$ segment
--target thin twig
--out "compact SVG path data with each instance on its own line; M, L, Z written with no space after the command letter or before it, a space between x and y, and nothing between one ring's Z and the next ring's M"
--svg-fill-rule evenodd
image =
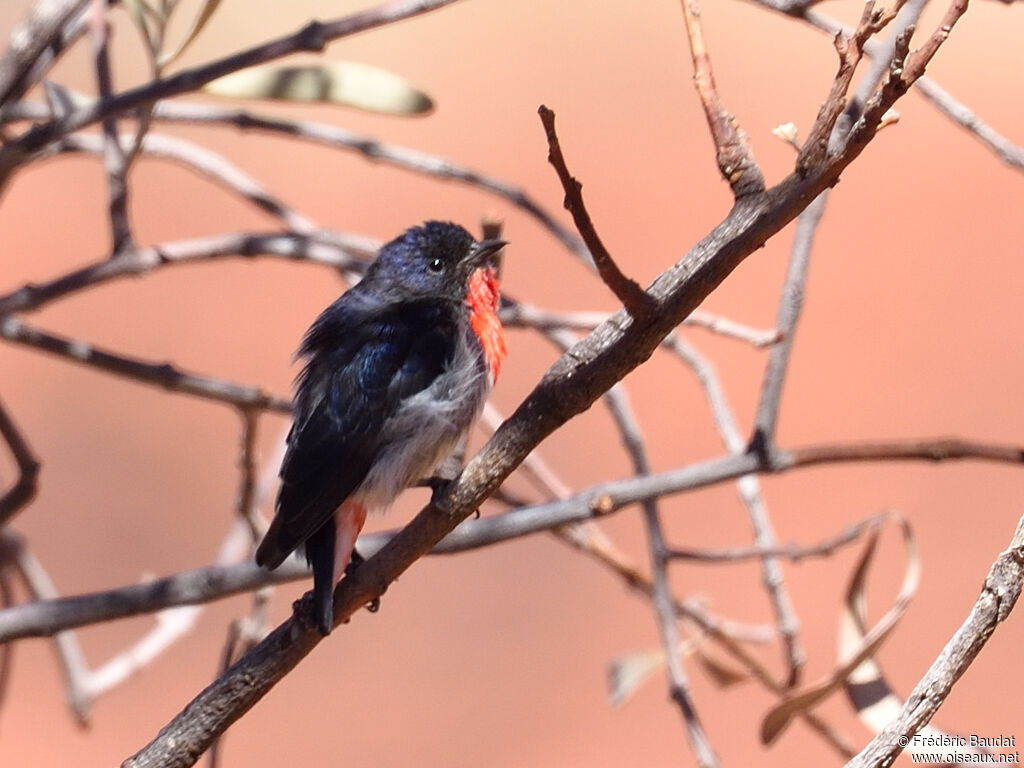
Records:
M74 632L66 628L53 633L55 647L67 688L68 703L79 725L87 725L90 718L90 698L87 691L89 673L82 649ZM47 572L27 547L22 537L8 530L0 531L0 559L7 561L16 568L30 595L37 601L51 602L57 598L57 591Z
M717 161L720 172L730 185L734 197L763 193L765 189L764 177L754 157L744 132L738 125L735 117L727 111L717 91L711 61L704 38L700 7L697 0L682 0L681 4L688 36L694 72L694 82L702 104L715 147Z
M261 210L280 220L290 229L302 235L312 235L318 229L314 222L277 198L254 179L224 157L206 148L179 138L159 134L147 133L140 141L138 154L152 158L172 160L221 185ZM119 145L134 140L130 135L101 138L90 134L72 134L64 137L53 145L53 152L78 152L102 155L106 158L109 153L108 147L115 142ZM115 255L126 249L134 249L134 244L129 238L115 251Z
M670 696L680 710L697 763L704 768L714 768L720 764L699 717L691 693L689 681L678 650L682 646L676 621L678 602L672 594L668 581L669 558L657 499L653 497L641 501L648 538L648 548L651 565L651 599L654 606L668 671ZM644 440L624 387L621 382L611 387L602 398L616 424L625 449L631 460L637 477L648 476L651 470ZM550 330L543 333L567 353L578 339L569 331Z
M726 455L677 469L602 483L580 490L565 499L537 503L498 515L466 521L432 548L432 554L449 554L479 548L582 521L600 518L643 500L711 486L755 471L780 473L804 467L851 462L907 460L939 462L970 459L1024 465L1024 448L946 438L903 442L833 444L777 450L781 464L760 468L756 454ZM66 628L157 611L163 608L209 601L262 587L308 577L308 569L294 558L272 573L249 562L234 565L201 567L161 579L97 593L22 604L0 611L0 643L23 637L47 636ZM398 531L387 531L360 536L359 548L368 558L381 551ZM622 574L629 581L628 570Z
M856 523L835 535L810 545L801 545L794 543L779 545L769 548L758 546L715 548L671 548L667 555L672 558L712 564L731 563L767 557L776 557L798 562L810 558L830 556L843 547L854 542L869 528L876 526L886 516L876 516Z
M918 92L938 110L970 133L998 156L1002 161L1019 170L1024 170L1024 148L1014 143L986 123L972 110L956 98L932 78L921 76L915 83ZM757 5L791 15L832 36L839 34L851 34L852 30L831 17L814 10L804 10L805 3L791 2L784 0L749 0ZM864 54L875 57L882 52L880 41L868 40L864 47Z
M256 508L258 463L256 458L257 448L257 432L260 410L252 408L241 408L240 413L243 424L239 459L240 485L236 507L236 514L248 524L254 541L259 541L265 531L258 517L258 512Z
M4 105L21 97L43 73L36 66L54 39L59 37L64 26L85 8L90 0L55 0L47 3L35 3L27 18L17 25L10 34L6 48L0 59L0 105Z
M239 232L167 242L133 251L124 252L111 259L105 258L44 283L25 285L0 297L0 318L12 312L37 310L51 302L110 281L143 275L164 267L222 258L272 256L321 264L341 270L362 271L380 244L367 238L321 230L313 234L290 232Z
M446 157L392 144L330 124L295 120L252 112L248 110L187 102L158 102L154 107L153 120L161 122L227 126L243 131L253 130L297 139L340 150L356 152L369 161L382 163L437 179L454 181L477 188L501 198L530 215L569 251L589 265L592 261L589 252L579 236L558 222L551 213L519 187L494 176L458 163ZM20 102L0 113L0 123L22 119L42 120L53 117L51 110L43 103Z
M806 654L799 635L800 623L785 583L781 567L773 556L769 555L761 560L762 583L770 599L780 635L783 641L784 654L788 670L786 686L793 687L799 683L801 671L806 661ZM747 450L732 410L726 398L724 390L713 366L678 334L672 334L669 338L673 349L694 372L701 384L710 405L715 423L727 450L739 455ZM756 546L770 551L776 544L776 539L758 477L752 473L737 479L737 489L750 519Z
M611 317L610 313L597 311L556 311L546 310L518 300L513 300L504 295L499 315L505 327L522 327L540 330L557 329L591 331ZM698 309L693 312L683 321L682 325L696 327L761 348L769 347L781 340L781 334L775 329L757 329L707 311Z
M4 526L17 512L31 502L37 492L38 478L41 465L27 441L0 401L0 435L6 443L16 463L19 473L18 478L12 486L0 496L0 527Z
M101 120L102 152L107 177L108 207L112 242L111 253L116 254L126 248L135 247L128 217L128 191L127 176L130 164L129 155L118 133L118 122L116 116L110 115ZM109 98L114 93L108 46L110 31L108 15L108 0L91 0L89 15L90 38L92 42L98 94L101 99Z
M642 287L622 273L601 240L586 209L581 192L582 184L572 176L566 165L555 128L555 112L542 105L538 111L545 130L549 151L548 160L555 169L565 193L564 206L571 213L578 231L589 250L598 273L603 281L612 291L631 315L639 319L646 317L652 310L651 299Z
M67 339L31 326L14 316L0 317L0 338L49 353L68 360L171 391L242 407L262 409L283 413L291 413L291 400L264 392L261 388L244 386L225 380L184 371L167 362L156 363L118 354L95 347L83 341Z
M395 0L328 22L312 21L295 32L199 66L182 70L166 78L155 80L80 107L66 115L36 126L20 137L0 148L0 189L14 168L25 162L51 142L107 117L166 98L193 91L223 75L302 51L322 51L331 41L428 12L450 4L455 0ZM0 104L7 100L7 93L0 87Z

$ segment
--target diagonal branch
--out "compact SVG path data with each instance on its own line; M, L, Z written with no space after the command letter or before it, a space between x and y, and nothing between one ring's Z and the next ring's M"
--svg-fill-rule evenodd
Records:
M90 0L56 0L49 2L35 4L29 16L13 29L4 53L0 58L0 106L18 98L34 84L33 77L41 75L35 65L43 56L53 40L59 37L64 26L83 10Z
M762 194L739 198L727 217L683 258L660 275L647 291L655 311L635 317L621 310L561 357L451 486L441 509L430 504L377 553L342 581L334 595L335 622L343 621L383 592L386 587L482 504L536 445L571 418L590 407L600 395L651 356L665 337L750 254L796 217L817 194L833 184L876 134L879 112L873 121L863 119L839 153L830 154ZM123 764L135 768L158 765L173 768L191 765L228 726L244 714L323 639L310 621L307 606L301 604L295 614L197 696L146 747ZM867 115L892 107L905 89L883 88L868 106ZM729 458L743 467L749 457ZM928 58L923 56L914 71L921 71Z
M158 79L78 108L68 114L33 127L23 136L4 145L0 150L0 189L4 185L11 171L49 144L65 135L110 116L153 103L157 100L196 90L215 79L235 71L303 51L321 52L331 41L428 12L450 4L456 0L393 0L387 3L327 22L312 21L298 31L196 67L183 70L169 77ZM0 104L6 95L0 90Z
M548 160L555 169L565 193L564 206L571 214L578 230L590 252L599 275L632 316L643 319L652 309L652 302L641 286L623 274L601 240L586 209L581 192L582 184L572 176L566 165L555 129L555 113L543 105L537 110L545 129L549 149Z

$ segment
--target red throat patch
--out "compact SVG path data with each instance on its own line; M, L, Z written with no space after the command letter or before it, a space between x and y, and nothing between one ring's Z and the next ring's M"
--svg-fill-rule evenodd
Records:
M493 267L483 267L474 271L469 280L466 303L470 311L470 323L481 343L489 371L491 385L497 378L502 362L507 355L507 348L505 334L497 313L499 302L499 289L496 271Z

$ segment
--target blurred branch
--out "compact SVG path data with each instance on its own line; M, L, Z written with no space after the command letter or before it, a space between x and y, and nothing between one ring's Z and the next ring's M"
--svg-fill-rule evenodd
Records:
M133 153L127 150L128 140L123 143L118 133L117 117L110 115L101 120L102 152L107 179L108 207L112 242L111 253L115 254L134 245L128 217L128 191L127 176ZM97 81L97 90L100 100L112 96L113 87L108 44L110 33L108 14L108 0L91 0L88 13L90 37L92 43Z
M260 388L243 386L226 380L185 372L168 363L155 363L113 353L93 346L83 341L67 339L27 325L15 316L0 316L0 338L39 350L120 376L161 387L168 390L242 407L271 410L281 413L290 413L291 400L266 393Z
M0 58L0 107L19 98L44 74L36 65L45 56L45 52L58 40L65 25L85 8L90 0L49 0L49 2L35 2L27 18L17 25L10 34L7 46ZM47 63L52 63L52 57Z
M668 673L670 697L679 709L687 730L688 737L698 763L703 768L714 768L720 764L695 707L688 678L678 650L682 645L676 621L678 602L673 595L668 580L669 559L657 499L653 497L641 501L648 540L648 551L651 564L650 598L654 606ZM604 394L602 399L611 414L637 477L648 476L651 469L644 440L624 386L620 381ZM551 330L544 334L567 353L578 340L571 332Z
M503 324L507 327L521 327L539 330L559 329L591 331L612 317L610 313L595 311L556 311L546 310L504 295L499 313ZM781 339L781 334L774 329L766 330L754 328L700 309L695 309L681 324L702 328L714 333L741 341L758 348L770 347Z
M970 442L952 438L903 442L835 444L778 450L780 464L759 469L756 454L726 455L682 468L598 484L579 491L566 498L537 503L497 515L464 522L433 547L432 554L449 554L487 546L573 523L602 517L645 499L668 495L735 479L753 471L780 473L793 469L827 463L903 460L943 461L973 459L1024 465L1024 448ZM175 606L205 602L271 585L309 577L309 570L297 559L292 559L271 573L250 562L198 568L149 582L86 595L20 604L0 611L0 643L24 637L50 635L62 629L140 614ZM360 536L359 548L368 558L381 551L399 532L389 531ZM622 576L646 589L642 577L622 568Z
M332 125L308 121L297 121L236 108L224 108L211 105L175 101L156 103L152 119L162 122L228 126L243 131L254 130L310 142L331 148L357 152L370 162L380 162L436 179L457 181L497 196L527 213L547 230L569 251L588 264L591 260L588 250L578 236L555 220L552 214L520 188L496 177L457 163L447 158L406 147L391 144ZM0 113L0 122L21 119L41 120L53 116L46 104L22 102Z
M875 527L888 516L878 515L861 521L850 526L842 532L814 544L802 545L795 543L776 545L770 548L759 546L716 548L671 548L668 555L672 558L711 564L732 563L767 557L777 557L797 562L810 558L830 556L843 547L854 542L863 535L865 530Z
M14 484L0 496L0 527L4 526L18 511L31 502L36 493L39 473L41 466L32 449L0 401L0 435L6 443L16 463L19 475Z
M1021 593L1024 582L1024 518L1020 518L1008 548L997 557L991 567L980 594L970 613L908 697L898 716L855 757L847 763L846 768L873 768L891 764L903 750L906 743L925 726L948 696L953 686L977 656L999 624L1009 616Z
M197 261L229 257L277 256L290 259L311 261L341 269L363 269L378 245L375 241L325 230L309 234L294 232L239 232L173 241L119 254L110 259L103 259L42 284L29 284L0 297L0 319L12 312L36 310L55 300L94 286L125 277L138 277L159 268Z
M451 4L455 0L394 0L388 3L327 22L312 21L296 32L196 67L183 70L169 77L152 81L75 109L66 115L35 126L23 135L0 147L0 190L14 169L55 140L107 117L166 98L193 91L219 77L241 69L303 51L322 51L332 40L396 22ZM0 104L7 99L10 91L0 88Z
M302 235L312 235L317 229L316 224L281 201L251 177L224 157L191 142L170 136L148 133L141 140L139 152L146 156L174 161L230 190L264 212L280 220L290 229ZM53 152L79 152L107 156L107 148L112 140L88 134L70 134L53 145ZM134 250L134 244L128 240L121 248L114 251L115 256L125 249ZM116 140L121 143L132 141L132 137L126 135Z
M90 698L86 690L89 671L75 633L65 628L53 633L54 645L67 688L68 703L79 725L86 725L89 721ZM22 537L8 530L0 531L0 558L15 567L30 594L36 602L57 600L57 591L45 569L29 550Z
M761 561L762 583L769 597L783 643L788 670L787 687L793 687L799 682L801 670L806 661L806 654L799 636L800 623L786 587L781 567L773 556L767 555ZM741 454L747 450L734 415L714 367L678 334L673 334L669 337L673 349L694 372L704 390L718 430L727 449L734 454ZM755 545L769 552L777 543L758 477L752 473L738 478L737 489L748 514L753 529Z

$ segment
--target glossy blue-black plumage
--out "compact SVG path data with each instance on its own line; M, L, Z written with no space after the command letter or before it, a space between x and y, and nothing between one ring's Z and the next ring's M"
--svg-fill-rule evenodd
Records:
M479 245L465 229L451 223L431 222L408 230L383 247L361 282L329 306L306 333L299 353L307 362L297 381L293 422L283 463L275 517L256 554L257 563L274 569L301 546L314 570L314 612L319 629L326 635L331 629L335 557L335 511L357 492L385 505L427 458L452 440L451 429L468 429L482 400L484 375L483 351L465 356L467 340L471 335L466 304L468 278L502 243L493 240ZM425 401L415 395L429 389L432 393Z
M293 425L282 467L275 535L266 537L258 555L259 562L273 569L320 528L331 521L336 507L362 483L382 446L380 441L385 420L396 411L401 401L427 388L451 361L458 335L455 308L446 302L428 299L382 305L368 316L362 311L354 318L347 293L323 313L304 341L302 352L309 360L298 381Z

